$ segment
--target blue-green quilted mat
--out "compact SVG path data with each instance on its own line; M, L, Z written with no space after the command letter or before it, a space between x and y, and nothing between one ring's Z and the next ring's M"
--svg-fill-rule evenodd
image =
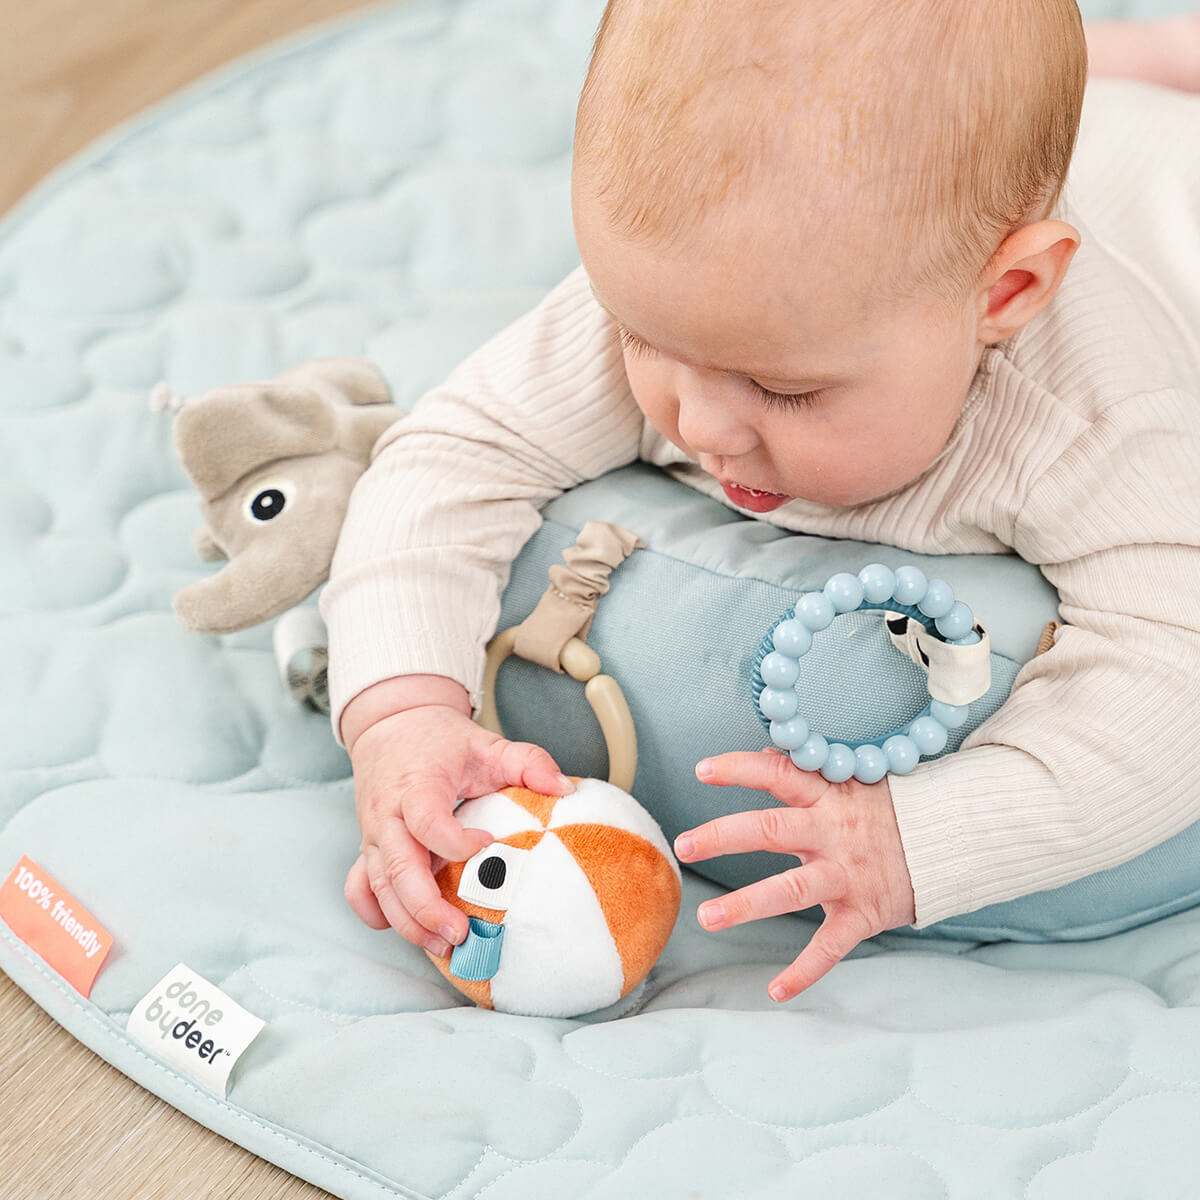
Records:
M185 633L170 614L172 593L206 571L189 544L198 506L174 455L169 417L147 411L147 393L161 379L183 393L267 375L317 354L365 354L381 365L405 404L561 278L576 262L568 208L569 143L576 95L600 7L596 0L409 0L321 30L237 65L129 124L58 173L0 226L0 549L0 880L27 855L111 933L115 942L87 1000L0 922L0 965L57 1021L123 1072L213 1129L343 1197L526 1200L530 1197L969 1200L985 1197L1192 1197L1200 1173L1200 912L1186 912L1108 939L1047 946L880 937L787 1007L771 1006L764 986L813 928L796 916L707 936L691 916L714 886L688 875L678 928L648 984L621 1013L571 1021L504 1016L467 1007L418 951L359 924L342 901L342 881L358 845L348 764L320 715L290 702L279 682L267 627L218 638ZM178 962L265 1022L219 1094L125 1030L129 1015ZM1168 5L1088 4L1088 12L1168 11Z

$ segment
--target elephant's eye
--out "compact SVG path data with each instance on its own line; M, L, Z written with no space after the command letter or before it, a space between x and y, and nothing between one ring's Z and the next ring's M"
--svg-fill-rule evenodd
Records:
M257 524L268 522L281 515L287 506L295 497L295 488L288 479L273 478L258 481L246 492L243 504L243 511L247 520Z
M285 507L286 499L282 491L278 489L272 488L258 493L252 501L250 507L252 515L260 521L268 521L279 515Z
M457 893L460 898L490 909L504 910L510 906L514 897L522 868L530 851L495 841L476 854L464 866Z

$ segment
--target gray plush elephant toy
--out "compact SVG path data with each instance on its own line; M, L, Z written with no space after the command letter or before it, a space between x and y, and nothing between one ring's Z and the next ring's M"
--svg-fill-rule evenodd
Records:
M353 486L366 467L378 437L404 413L391 403L390 390L381 373L366 360L339 357L313 360L263 382L223 386L184 402L160 385L151 398L152 407L179 408L173 433L181 463L199 493L204 524L195 532L194 543L202 560L229 560L218 573L181 589L174 598L175 613L185 629L224 634L258 624L297 605L326 579Z

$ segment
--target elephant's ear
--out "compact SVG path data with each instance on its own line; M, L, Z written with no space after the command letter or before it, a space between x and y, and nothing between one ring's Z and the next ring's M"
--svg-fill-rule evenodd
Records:
M323 452L335 444L336 422L332 405L312 389L276 383L220 387L184 407L175 420L175 440L181 463L203 499L212 500L222 495L248 472L280 459Z

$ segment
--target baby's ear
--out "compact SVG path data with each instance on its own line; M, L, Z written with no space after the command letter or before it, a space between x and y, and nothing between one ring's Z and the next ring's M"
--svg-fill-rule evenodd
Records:
M1072 226L1062 221L1042 220L1022 227L1008 236L990 260L981 277L978 293L979 303L978 338L984 344L995 344L1015 334L1047 306L1056 293L1080 242L1080 233Z

